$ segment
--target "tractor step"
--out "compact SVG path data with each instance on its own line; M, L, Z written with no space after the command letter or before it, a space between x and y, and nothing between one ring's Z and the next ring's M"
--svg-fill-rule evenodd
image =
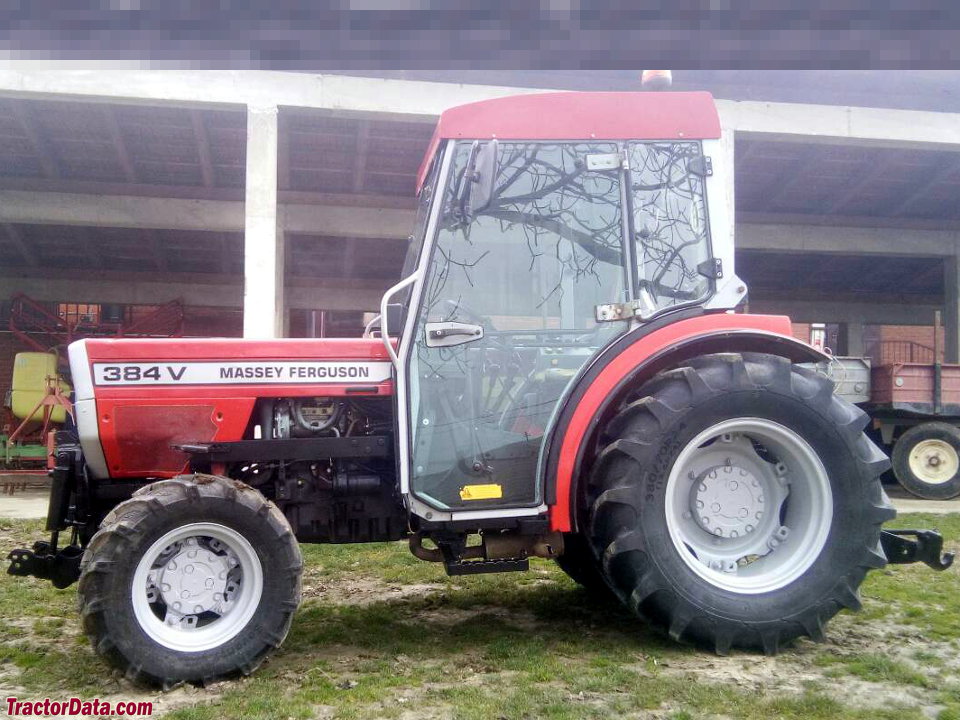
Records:
M445 562L446 573L450 576L455 576L518 571L526 571L530 568L528 558L516 558L514 559L500 559Z

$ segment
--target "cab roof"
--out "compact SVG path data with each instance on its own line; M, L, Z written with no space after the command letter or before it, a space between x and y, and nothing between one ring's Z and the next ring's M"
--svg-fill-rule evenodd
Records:
M419 171L417 185L418 193L441 141L448 139L553 140L629 140L715 139L720 137L720 123L713 97L708 92L559 92L527 94L486 100L450 108L442 113Z

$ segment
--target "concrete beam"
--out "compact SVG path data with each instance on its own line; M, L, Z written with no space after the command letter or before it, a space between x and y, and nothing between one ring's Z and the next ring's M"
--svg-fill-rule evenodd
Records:
M12 63L0 72L0 94L12 96L69 95L111 102L154 103L158 102L191 105L227 104L257 106L275 105L347 112L372 113L406 119L431 120L446 108L485 99L550 90L523 88L267 71L75 70L66 65L56 69L39 70ZM747 134L791 140L881 144L903 147L939 147L960 150L960 114L880 108L729 100L719 99L717 103L723 127Z
M58 193L72 195L101 195L243 202L244 188L203 187L194 185L173 185L137 184L81 180L16 177L0 177L0 191L20 191L34 193ZM414 195L388 195L368 193L331 193L279 190L280 204L344 205L358 207L371 207L395 209L414 209L418 206Z
M854 323L860 326L867 324L923 325L933 325L934 310L939 309L939 305L889 304L842 301L815 301L789 300L767 297L757 298L751 295L749 299L749 309L750 313L773 314L785 314L796 322Z
M46 274L32 276L0 277L0 297L8 297L20 291L41 302L66 302L156 305L180 298L185 305L239 309L243 305L243 285L238 277L202 274L159 276L155 273L96 273L96 279L69 274L52 277ZM286 289L287 308L338 310L372 310L378 307L381 295L390 282L331 280L306 283L288 283Z
M244 259L243 335L247 338L276 338L285 336L286 314L284 291L284 235L279 225L277 200L278 110L276 106L261 108L248 108L247 120L246 185Z
M239 232L245 228L243 203L238 201L62 193L39 193L0 189L0 223L47 224ZM825 225L784 224L773 222L743 222L742 216L736 227L737 249L750 249L855 254L879 254L940 256L952 254L960 236L960 231L880 227L842 227ZM282 204L278 210L279 222L287 233L320 233L330 236L406 239L414 225L415 210L403 208L358 207L344 204L351 196L327 199L330 204Z
M170 198L142 197L115 195L109 196L57 193L37 193L3 189L0 193L0 217L5 222L34 224L83 225L89 226L197 230L241 231L244 227L243 202Z
M861 255L868 254L911 256L944 256L953 254L960 234L956 231L889 228L844 227L812 225L752 224L738 222L736 228L736 246L738 250L757 250Z
M292 233L319 233L330 236L338 236L362 238L406 239L413 229L416 217L416 210L381 208L362 208L346 206L328 206L297 204L286 204L281 207L280 221L285 231Z
M868 144L895 147L911 147L960 151L960 116L954 113L811 104L724 100L719 98L716 102L723 127L729 127L747 136L760 135L767 139L808 142L815 141L849 144Z
M245 229L244 203L239 201L63 193L42 193L0 189L0 222L34 224L79 225L91 226L240 232ZM278 209L278 220L287 232L304 233L320 233L333 236L404 239L408 236L415 223L415 210L394 208L358 207L338 203L326 205L302 204L283 204ZM350 196L340 196L345 202Z
M55 70L14 69L8 65L0 74L0 94L23 97L39 94L54 96L75 95L91 100L136 103L171 103L185 105L229 104L262 107L273 105L338 111L383 113L408 120L422 119L430 122L446 108L483 99L533 92L545 92L524 88L414 81L271 71L250 71L78 70L67 67Z

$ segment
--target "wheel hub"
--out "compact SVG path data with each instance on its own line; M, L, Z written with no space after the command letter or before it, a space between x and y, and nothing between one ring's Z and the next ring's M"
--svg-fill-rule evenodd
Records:
M175 528L158 539L140 556L131 586L131 599L137 621L149 638L165 647L185 652L198 652L219 646L242 631L256 613L263 591L264 574L258 555L249 541L236 530L216 523L196 522Z
M709 468L698 477L693 486L693 516L702 529L721 538L737 538L754 532L765 511L765 498L761 484L757 477L746 468L729 464Z
M163 566L156 579L160 591L160 595L166 606L182 613L199 614L215 608L224 598L224 592L227 586L227 577L232 565L228 556L216 554L198 545L196 538L188 538L184 543L184 547Z
M931 484L940 484L950 481L960 470L960 457L952 446L947 442L937 439L928 439L920 442L910 451L909 458L910 469L917 478L924 482Z
M714 585L734 592L759 593L784 586L801 574L818 555L829 532L832 508L829 477L814 450L795 431L768 419L746 417L727 420L710 427L689 441L678 456L669 477L664 510L671 538L686 565Z

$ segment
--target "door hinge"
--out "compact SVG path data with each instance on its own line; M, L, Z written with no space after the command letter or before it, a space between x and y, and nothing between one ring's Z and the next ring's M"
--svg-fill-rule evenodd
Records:
M623 159L619 153L602 153L598 154L589 154L585 156L585 166L588 171L599 171L619 169L622 165Z
M699 156L690 160L688 164L688 170L693 173L702 177L711 177L713 174L712 160L710 156Z
M607 322L623 320L629 320L639 315L642 309L642 305L638 300L628 302L603 304L595 306L595 316L597 322Z
M710 258L697 265L697 270L699 274L705 277L715 279L719 279L723 278L723 269L722 260L719 258Z

